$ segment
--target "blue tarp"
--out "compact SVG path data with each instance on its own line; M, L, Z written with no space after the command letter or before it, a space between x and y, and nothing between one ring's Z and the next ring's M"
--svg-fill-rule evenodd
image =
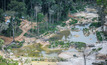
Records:
M10 22L9 18L6 22L6 24L10 23Z

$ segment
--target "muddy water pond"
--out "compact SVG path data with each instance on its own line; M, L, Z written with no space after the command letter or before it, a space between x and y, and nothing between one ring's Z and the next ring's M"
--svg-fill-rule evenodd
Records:
M91 24L84 24L86 25L81 25L83 26L79 25L71 26L71 28L70 26L71 30L66 30L62 32L58 33L60 34L55 34L54 36L49 39L51 39L55 41L55 40L59 40L68 41L73 42L71 41L76 42L83 42L87 44L92 44L97 42L97 38L95 33L93 33L93 30L89 28L89 25Z
M35 43L35 44L27 46L20 48L18 48L12 49L12 51L17 57L21 56L28 57L57 57L59 53L63 52L62 51L62 49L58 49L52 50L48 48L48 46L43 47L43 46L38 43Z
M52 58L57 59L60 57L58 55L62 52L75 52L73 51L79 52L75 49L52 49L48 48L48 46L43 47L43 46L38 43L35 43L35 44L27 46L20 48L15 49L17 48L13 49L12 48L12 52L13 52L15 56L20 57L20 56L27 57L40 58Z
M84 26L80 26L78 25L74 27L79 29L79 31L78 32L74 31L70 31L70 34L72 34L67 37L69 38L65 38L69 41L72 42L72 41L79 42L83 42L87 44L92 44L97 42L97 38L95 33L92 32L92 30L90 30L89 25L91 24L89 24ZM71 26L71 28L72 28L72 27ZM85 31L86 31L86 32L85 33Z
M66 39L70 34L70 30L63 30L65 31L60 31L60 32L55 34L49 38L49 41L53 41L60 40L63 38L64 35Z

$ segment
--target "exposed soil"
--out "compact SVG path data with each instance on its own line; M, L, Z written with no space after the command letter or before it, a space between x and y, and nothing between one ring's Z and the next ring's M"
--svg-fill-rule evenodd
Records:
M26 34L28 30L32 28L31 27L37 26L36 25L36 23L34 22L32 22L32 25L30 21L24 20L21 22L20 28L23 32L17 37L15 37L15 40L18 41L22 41L27 39L28 42L30 40L24 36L25 32ZM2 38L5 42L5 44L10 44L12 41L13 40L12 37L10 37L0 36L0 38ZM36 38L31 38L32 40Z

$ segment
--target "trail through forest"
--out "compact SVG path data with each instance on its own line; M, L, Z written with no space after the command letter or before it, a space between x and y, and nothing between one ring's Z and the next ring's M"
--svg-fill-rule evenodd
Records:
M21 23L20 28L23 32L17 37L15 37L15 40L18 41L23 41L25 37L24 34L28 32L28 30L35 26L36 26L36 22L35 24L34 21L32 25L31 22L27 20L23 20ZM10 44L12 42L13 38L11 37L0 36L0 38L4 39L5 43L6 44Z

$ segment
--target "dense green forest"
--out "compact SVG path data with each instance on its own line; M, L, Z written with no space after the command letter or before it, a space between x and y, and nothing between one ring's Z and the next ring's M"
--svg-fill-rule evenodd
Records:
M13 24L18 24L17 28L16 26L15 29L20 31L21 33L21 31L18 27L20 24L20 18L24 17L30 19L28 20L33 20L37 22L37 23L43 21L47 22L46 28L48 29L48 23L54 24L55 23L59 23L64 20L68 18L67 17L68 13L73 12L77 12L82 10L84 9L79 7L84 7L86 4L83 2L87 2L87 4L94 3L94 4L98 3L98 4L99 9L101 4L105 5L102 7L101 8L99 12L99 14L101 14L101 17L100 17L102 22L104 22L104 19L101 19L104 18L105 15L103 16L102 14L104 14L106 13L106 5L105 1L107 0L105 0L102 2L99 1L101 0L98 0L98 2L95 0L1 0L0 3L1 3L0 6L0 22L4 22L4 16L10 16L14 17L15 15L15 19L16 23ZM4 29L2 32L3 34L7 36L11 36L12 34L12 26L10 22L9 27L8 29L7 28L5 25L6 28L5 28ZM39 33L39 25L37 26L38 30L38 35ZM17 37L17 33L15 30L16 35ZM80 5L83 4L85 5ZM44 18L45 16L45 20ZM7 30L5 30L5 29L7 29ZM103 11L105 12L102 12Z
M50 27L55 25L57 24L61 24L61 21L65 21L63 20L67 19L68 13L72 12L72 13L84 10L85 9L79 7L83 7L87 4L83 3L86 2L89 4L92 3L96 3L96 0L91 1L93 0L65 0L67 1L63 0L1 0L0 3L1 3L0 6L1 4L0 9L1 7L0 12L0 22L4 22L4 17L6 16L10 16L15 17L15 20L13 20L17 22L12 23L13 19L12 21L13 18L11 18L11 23L10 23L8 28L5 24L4 26L6 26L2 28L5 30L0 29L2 30L0 31L2 34L0 35L11 36L13 35L12 31L13 31L12 29L14 25L19 24L13 28L15 28L14 34L16 35L14 36L17 36L22 32L21 31L18 26L20 25L20 18L24 17L25 18L31 21L36 21L38 25L37 24L37 28L38 32L35 32L39 34L39 31L42 32L45 30L39 30L39 28L41 28L41 29L45 27L47 30L51 28ZM43 21L42 22L44 21L45 22L44 24L40 24L40 25L44 25L45 23L45 26L44 27L39 27L38 21L39 22ZM15 31L17 30L21 32L19 33L19 34ZM85 5L80 5L83 4ZM47 26L50 25L52 26ZM33 31L35 31L34 29ZM63 26L63 23L62 24Z

